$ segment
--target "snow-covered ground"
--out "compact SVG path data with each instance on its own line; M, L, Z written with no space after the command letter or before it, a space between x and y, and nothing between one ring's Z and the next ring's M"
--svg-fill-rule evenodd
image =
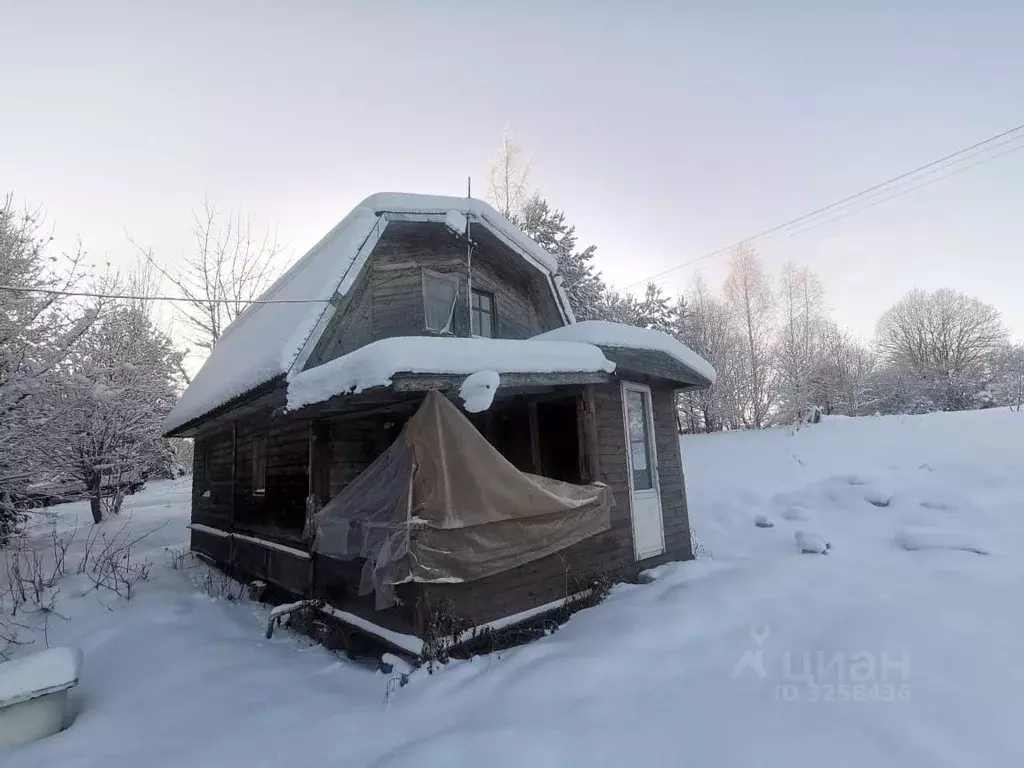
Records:
M165 525L138 545L157 565L129 602L84 589L72 578L57 600L62 619L50 617L49 643L80 645L85 656L81 685L72 692L79 716L69 731L0 758L3 766L154 766L410 765L877 766L1005 766L1023 764L1024 742L1016 720L1024 705L1024 666L1019 657L1024 620L1018 608L1024 572L1024 414L1001 411L830 421L807 428L685 438L683 448L693 526L708 558L659 568L652 584L619 586L599 607L582 612L551 636L511 651L452 664L432 676L421 670L386 699L390 676L343 659L286 632L262 639L263 606L209 596L202 586L204 568L173 569L165 547L184 542L189 488L181 482L156 484L129 501L125 513L134 532ZM58 509L63 531L89 519L85 504ZM797 539L827 542L826 554L800 554Z

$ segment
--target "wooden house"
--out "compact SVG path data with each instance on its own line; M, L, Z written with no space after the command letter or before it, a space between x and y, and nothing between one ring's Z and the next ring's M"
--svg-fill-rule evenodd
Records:
M231 325L164 424L167 436L195 438L191 546L231 573L264 581L295 597L323 599L337 617L386 638L424 638L434 610L443 603L466 625L487 626L557 607L592 573L626 580L659 563L693 557L673 395L682 388L710 385L715 373L705 361L664 333L600 322L575 323L554 258L486 204L475 199L380 193L365 200ZM460 390L467 375L487 371L498 385L487 408L475 413L443 409L450 424L468 418L490 449L527 478L541 476L578 487L605 488L604 523L581 533L556 551L524 543L510 567L472 578L406 576L393 585L395 603L384 607L366 589L367 558L327 556L317 543L318 517L399 440L408 421L438 392L462 408ZM425 524L410 511L407 524Z

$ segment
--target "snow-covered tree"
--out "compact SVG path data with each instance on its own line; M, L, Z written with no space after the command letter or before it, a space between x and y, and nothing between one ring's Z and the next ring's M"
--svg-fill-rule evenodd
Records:
M190 342L200 349L210 351L228 325L267 288L280 267L281 246L277 242L276 233L266 230L257 233L249 219L235 212L222 213L212 201L206 198L201 211L193 213L193 249L184 255L183 266L179 269L167 268L156 258L151 250L139 248L146 260L176 287L185 301L175 305L181 316Z
M35 405L47 388L48 378L79 341L95 317L95 308L80 306L59 293L74 288L81 276L80 269L83 256L80 248L70 256L55 256L48 253L50 238L42 234L42 222L38 212L19 210L10 196L0 201L0 286L0 375L0 543L13 531L27 484L40 478L41 463L48 454L47 436L51 427Z
M1010 406L1019 412L1024 401L1024 344L1019 343L1007 344L993 355L992 365L993 371L993 379L984 397L985 404L1004 406Z
M848 334L841 330L829 319L822 334L823 348L822 357L813 381L812 399L825 413L852 416L866 415L875 409L877 394L873 388L876 357L873 352Z
M998 310L980 300L949 289L930 292L914 289L881 316L876 328L876 345L889 366L901 372L906 383L919 389L913 399L922 402L929 401L939 410L958 410L972 407L992 379L994 356L1006 345L1007 333Z
M596 272L591 262L597 249L592 244L581 251L576 250L577 238L574 226L567 224L563 211L553 209L538 193L534 193L524 204L519 215L513 219L529 236L558 260L558 274L577 320L595 319L599 314L605 286L600 274Z
M531 167L520 146L515 140L511 130L506 128L502 138L501 146L491 163L487 198L506 218L513 220L520 217L524 207L531 197L529 179Z
M722 300L715 296L701 277L697 276L689 287L687 309L681 320L679 338L714 366L717 376L715 384L708 388L688 390L680 396L679 405L683 421L688 431L711 432L741 425L738 393L741 368L739 361L741 342L734 325L731 311Z
M148 312L140 307L120 303L105 313L75 347L55 383L49 408L62 414L63 427L54 450L88 490L94 522L101 522L105 513L118 513L127 488L155 472L163 471L172 454L170 446L160 435L161 423L177 398L181 352L177 351L169 338L156 327Z
M824 290L819 278L807 267L799 268L791 262L784 266L779 288L779 335L776 347L776 366L778 378L779 406L779 420L783 422L796 422L804 419L819 403L815 403L818 380L822 377L825 354L825 334L828 327L824 304Z
M630 293L623 294L610 290L605 293L597 311L597 318L614 322L659 330L675 335L677 331L681 314L685 313L685 304L680 297L675 303L655 283L648 283L643 297L639 298Z
M733 251L725 284L725 298L731 310L742 343L743 387L745 391L744 404L744 419L746 426L757 429L769 424L776 398L776 384L772 356L776 324L776 309L770 285L762 269L758 255L750 247L740 246Z

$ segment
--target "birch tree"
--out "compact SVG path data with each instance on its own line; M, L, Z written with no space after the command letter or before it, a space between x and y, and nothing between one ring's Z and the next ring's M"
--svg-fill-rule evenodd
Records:
M530 196L530 185L529 180L531 165L526 158L520 145L516 142L510 129L506 128L502 138L502 144L491 163L487 198L501 214L510 220L519 218Z
M222 213L211 200L205 199L201 210L193 213L192 237L194 247L183 257L183 265L177 269L166 267L155 257L151 249L144 249L132 241L150 264L179 291L185 301L175 306L182 320L190 343L205 351L212 350L226 328L240 313L264 292L280 269L281 247L274 232L270 230L257 231L249 218L233 211Z
M740 246L733 251L725 284L725 297L741 340L744 400L743 407L745 426L758 429L769 424L775 400L775 375L772 362L772 351L776 322L774 299L768 280L762 269L758 255L750 247Z
M877 405L877 394L872 386L876 363L876 356L874 352L840 329L833 322L828 321L822 337L823 343L822 358L815 378L812 398L826 413L853 416L868 415Z
M816 390L820 391L820 383L815 381L821 378L825 361L825 336L828 325L824 304L824 290L820 280L809 268L787 263L783 268L779 289L779 337L777 345L777 362L780 420L790 422L803 420L819 404L815 403Z
M710 432L738 426L742 423L738 395L741 372L738 362L741 346L730 309L723 301L713 294L703 279L698 275L688 288L687 311L681 322L680 339L714 366L718 377L712 387L688 390L680 396L679 406L689 431Z

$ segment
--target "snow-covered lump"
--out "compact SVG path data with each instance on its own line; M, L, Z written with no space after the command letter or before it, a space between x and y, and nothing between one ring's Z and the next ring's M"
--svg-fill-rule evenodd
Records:
M468 376L463 382L458 395L462 401L467 412L474 413L485 411L490 408L500 383L500 375L492 370L482 370Z

